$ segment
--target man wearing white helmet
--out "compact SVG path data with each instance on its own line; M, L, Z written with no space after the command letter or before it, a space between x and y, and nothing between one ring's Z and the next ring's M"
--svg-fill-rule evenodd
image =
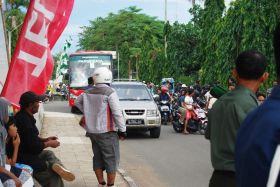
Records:
M112 81L112 72L105 67L100 67L95 70L93 74L93 78L95 85L93 88L86 90L83 94L78 97L75 104L84 114L86 124L85 128L87 132L88 137L91 139L93 152L94 153L93 160L93 169L97 178L100 187L106 185L103 175L103 170L106 170L107 176L107 186L114 186L115 177L119 162L120 157L119 146L119 138L124 139L126 135L126 128L119 103L119 99L114 89L111 88L110 85Z

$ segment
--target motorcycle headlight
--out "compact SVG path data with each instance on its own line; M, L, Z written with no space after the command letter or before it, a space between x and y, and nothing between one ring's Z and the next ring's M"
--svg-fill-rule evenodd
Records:
M157 110L155 109L153 110L147 110L147 117L153 117L157 115Z

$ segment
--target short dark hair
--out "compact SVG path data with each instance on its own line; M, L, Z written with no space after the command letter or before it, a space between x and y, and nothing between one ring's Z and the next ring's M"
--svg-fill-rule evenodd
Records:
M188 94L190 95L190 94L194 93L195 89L193 88L188 88L187 91Z
M89 77L88 80L88 85L90 85L94 83L93 78L94 77Z
M256 95L257 97L262 96L265 98L266 98L266 95L260 92L259 91Z
M274 37L273 41L274 49L275 60L276 68L277 77L280 78L280 24L279 22L274 33Z
M236 66L236 69L239 77L243 79L250 80L256 80L260 78L264 73L266 69L267 65L267 61L265 56L261 53L257 51L253 50L250 50L240 53L235 62Z

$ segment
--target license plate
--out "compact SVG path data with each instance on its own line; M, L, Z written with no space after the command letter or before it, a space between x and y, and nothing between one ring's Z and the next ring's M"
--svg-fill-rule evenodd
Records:
M140 119L128 119L127 122L128 125L138 125L143 124L142 121L144 120Z
M161 109L161 111L169 111L169 107L167 106L162 106Z

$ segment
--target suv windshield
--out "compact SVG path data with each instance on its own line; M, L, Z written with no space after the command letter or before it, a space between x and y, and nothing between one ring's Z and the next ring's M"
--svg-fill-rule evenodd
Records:
M112 84L112 87L116 90L117 94L118 95L120 100L127 100L131 101L138 100L145 100L149 101L152 100L152 99L147 89L144 85L124 85Z

